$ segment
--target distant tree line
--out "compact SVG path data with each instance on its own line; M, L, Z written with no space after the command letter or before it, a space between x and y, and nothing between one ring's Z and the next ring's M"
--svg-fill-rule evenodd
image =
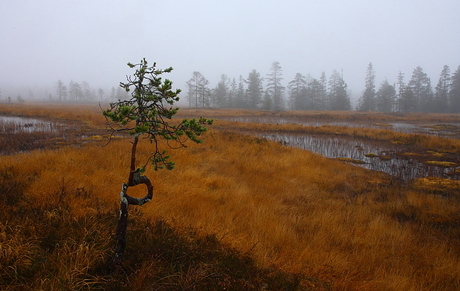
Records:
M239 79L231 78L223 74L215 87L211 88L208 80L198 71L193 72L191 77L187 82L187 99L190 107L244 108L249 109L280 110L288 109L295 110L351 110L352 108L346 82L342 79L344 75L334 70L328 80L323 72L318 80L308 75L297 73L293 79L283 86L282 68L278 62L274 62L265 78L254 68L245 79L240 75ZM415 68L409 81L406 83L403 73L399 73L396 84L391 84L385 79L377 88L375 82L376 76L371 62L367 68L364 90L359 99L356 109L362 111L397 112L421 112L460 113L460 65L452 76L448 65L444 66L440 74L438 84L433 89L430 79L420 66Z
M282 82L283 78L282 69L279 62L274 62L271 67L269 73L264 79L259 72L254 69L248 74L247 79L241 76L237 79L230 79L227 75L223 74L216 87L212 89L209 86L209 81L198 71L193 72L192 77L187 83L187 98L190 107L204 107L237 108L257 109L274 110L295 109L304 110L308 109L323 110L351 110L351 104L347 89L347 85L340 74L336 71L333 72L328 83L324 72L319 80L297 73L294 79L288 83L287 89ZM285 97L287 93L288 98Z
M106 101L123 100L128 97L128 93L122 88L118 86L117 88L113 87L108 95L104 90L100 88L96 90L91 87L88 82L84 81L80 83L72 81L66 86L60 79L56 83L56 94L54 97L51 93L48 97L49 101L67 102L78 103L91 102Z
M375 73L371 62L368 66L365 82L365 89L358 106L358 110L367 111L396 112L421 112L456 113L460 113L460 65L451 77L450 67L445 65L441 71L437 85L433 89L430 79L420 66L415 68L410 79L407 83L404 79L404 74L399 72L396 85L390 85L387 80L383 81L377 91L375 89Z
M15 102L12 97L10 96L7 97L3 99L1 89L0 91L0 103L12 103L14 102L21 103L21 104L25 102L25 101L20 94L17 95L16 100Z

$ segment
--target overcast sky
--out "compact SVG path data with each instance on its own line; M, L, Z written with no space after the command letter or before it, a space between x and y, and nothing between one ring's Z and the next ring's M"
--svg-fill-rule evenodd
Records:
M200 71L215 87L222 73L237 78L242 74L245 79L253 68L265 78L272 63L278 60L283 70L284 85L294 78L297 72L319 78L323 70L328 78L334 69L343 73L344 79L355 95L363 91L367 65L372 61L377 77L377 87L386 77L390 83L396 82L398 72L403 71L407 82L416 66L421 66L431 79L434 88L444 65L449 65L453 73L460 64L460 0L276 0L271 1L241 0L172 0L168 1L146 0L0 0L0 89L13 85L46 86L53 88L59 79L65 83L86 81L94 88L109 88L116 85L130 72L126 62L137 62L144 57L151 62L156 61L159 67L174 67L174 72L169 75L177 88L183 88L193 71Z

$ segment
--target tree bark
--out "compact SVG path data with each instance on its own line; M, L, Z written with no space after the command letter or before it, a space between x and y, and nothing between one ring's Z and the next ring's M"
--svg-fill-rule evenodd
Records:
M135 170L136 157L135 159L138 140L138 136L136 136L132 146L130 173L127 183L122 183L122 190L120 193L120 210L116 234L116 244L115 251L110 268L109 268L112 273L120 266L123 259L123 255L126 245L126 233L128 222L128 213L129 205L136 205L140 206L151 201L153 197L153 192L154 188L149 178L146 176L141 175L139 169ZM131 197L127 193L128 188L139 185L141 184L145 184L147 188L147 195L142 198Z

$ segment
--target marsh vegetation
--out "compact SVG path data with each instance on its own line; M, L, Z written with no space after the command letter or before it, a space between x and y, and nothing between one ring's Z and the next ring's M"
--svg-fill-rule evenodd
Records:
M124 273L111 277L105 268L114 251L119 185L111 182L124 179L129 163L130 142L121 135L107 147L101 147L108 135L102 128L104 121L97 106L72 107L32 105L4 105L0 115L32 117L73 125L54 132L26 133L32 135L58 134L60 139L50 138L39 147L9 152L0 159L1 208L0 231L0 288L8 290L35 289L201 290L211 288L217 290L407 290L455 290L460 288L460 184L456 175L431 174L403 179L380 170L370 170L349 162L358 159L366 163L379 159L389 163L405 155L425 165L437 167L446 173L457 172L460 143L457 139L363 127L352 127L323 124L316 126L291 123L262 123L229 121L230 117L270 115L274 118L290 115L303 119L315 117L313 112L272 112L229 110L181 110L179 118L206 116L216 120L200 146L192 144L175 154L175 172L147 172L156 183L156 197L142 208L133 208L130 223ZM396 116L365 113L324 112L316 117L321 122L327 120L367 120L371 123L388 123L390 118L418 121L422 124L458 123L456 115L418 116L404 115ZM306 136L319 137L330 141L321 147L343 159L332 158L295 147L296 143L307 145L318 142ZM2 133L3 138L29 143L22 132L15 136ZM149 149L141 145L138 149L139 159L148 158ZM66 143L63 134L80 137ZM346 140L350 149L334 149ZM144 196L133 189L132 196ZM285 139L271 140L271 135Z

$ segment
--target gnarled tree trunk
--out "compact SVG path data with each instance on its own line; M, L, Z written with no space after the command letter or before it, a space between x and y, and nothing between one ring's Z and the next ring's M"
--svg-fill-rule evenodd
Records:
M122 190L120 193L120 210L116 234L116 244L115 251L110 268L112 272L116 270L116 268L120 266L125 248L126 244L126 233L128 221L128 213L129 205L136 205L140 206L152 200L153 196L153 190L154 188L149 178L146 176L141 175L139 169L136 170L136 152L138 140L138 136L136 136L134 140L132 148L130 172L128 182L122 184ZM147 187L147 195L142 198L131 197L127 193L128 188L139 185L144 183Z

